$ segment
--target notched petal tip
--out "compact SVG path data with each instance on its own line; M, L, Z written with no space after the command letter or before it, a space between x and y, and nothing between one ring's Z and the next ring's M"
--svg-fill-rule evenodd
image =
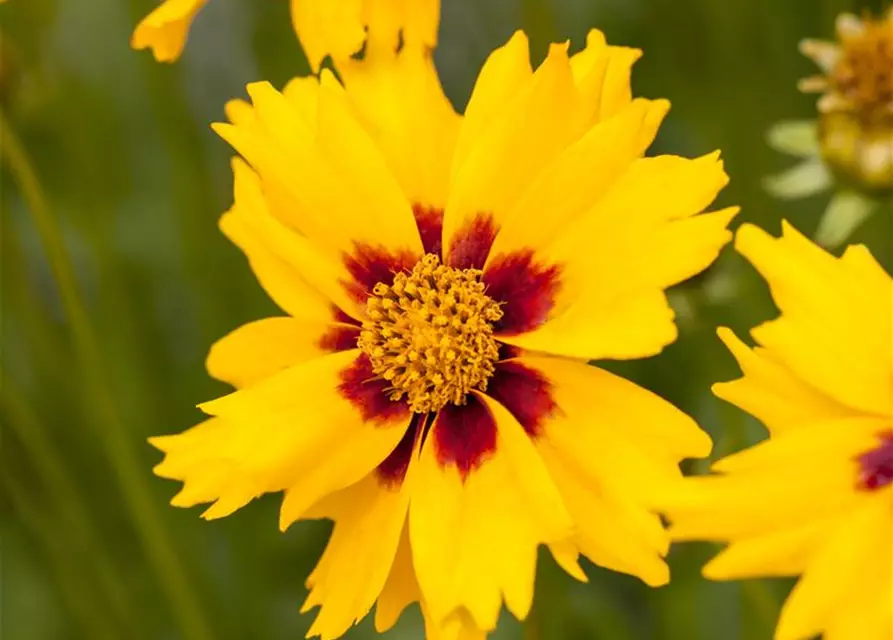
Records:
M171 444L176 435L164 435L162 436L154 436L147 438L147 442L152 446L162 452L169 452Z
M595 28L593 28L588 31L586 38L586 48L595 47L600 48L607 45L606 37L602 31Z

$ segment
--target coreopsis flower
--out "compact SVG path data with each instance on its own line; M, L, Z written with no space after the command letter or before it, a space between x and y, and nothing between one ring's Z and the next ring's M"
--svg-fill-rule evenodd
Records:
M815 121L786 122L778 125L770 133L770 143L780 150L803 158L803 162L786 173L771 179L767 186L779 197L798 198L836 187L837 192L822 221L816 238L822 245L835 246L840 244L875 210L877 198L888 196L893 188L893 8L883 17L861 19L851 14L841 14L837 21L838 43L815 40L803 40L800 50L818 65L823 74L801 80L800 89L805 92L822 94L818 102L819 118Z
M344 86L330 73L294 80L281 93L266 83L248 85L252 104L236 101L227 108L231 123L214 127L243 157L234 161L235 203L220 223L225 234L244 251L259 280L286 315L250 322L215 344L207 361L210 374L237 387L234 393L200 406L212 418L181 434L152 440L167 455L155 472L185 483L172 505L213 503L203 516L224 517L263 493L284 491L279 525L284 530L298 519L334 519L333 536L311 577L305 609L321 607L309 634L335 639L376 605L375 627L390 629L406 605L420 602L431 638L478 638L495 628L502 603L522 620L531 608L538 546L546 544L565 571L584 581L578 556L658 586L668 582L666 531L647 506L654 487L678 476L681 458L708 455L712 443L690 418L654 394L585 361L650 357L678 335L664 289L707 268L727 241L735 208L699 215L728 181L717 153L691 160L675 156L642 158L669 106L664 100L631 99L629 78L638 50L607 46L601 32L591 32L585 50L569 58L566 45L554 45L539 69L531 70L526 36L520 32L487 59L463 116L457 115L443 94L431 58L412 50L374 50L339 67Z
M419 45L430 48L436 44L440 0L290 0L293 26L313 70L317 71L325 58L330 55L337 63L346 60L365 46L367 28L373 27L378 33L387 32L394 38L400 36L405 46ZM150 48L158 62L174 62L182 53L192 22L208 0L165 0L139 23L132 37L132 46L136 49Z
M715 476L689 478L670 488L664 500L676 540L705 539L730 544L703 569L708 578L722 580L772 576L800 576L783 609L775 636L776 640L807 640L821 634L828 640L890 640L893 636L893 354L893 281L864 246L850 246L840 259L830 255L786 224L780 239L751 226L739 229L735 245L768 282L781 316L752 330L757 347L748 347L726 328L718 332L741 366L743 378L714 386L715 393L761 420L770 432L768 440L714 463Z

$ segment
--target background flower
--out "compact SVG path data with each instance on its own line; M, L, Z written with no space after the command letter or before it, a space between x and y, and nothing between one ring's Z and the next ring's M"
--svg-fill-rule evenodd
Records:
M766 279L782 316L752 329L757 346L751 350L726 328L719 335L738 361L744 377L714 386L716 394L759 418L770 432L770 439L714 463L715 476L689 478L667 489L666 508L676 540L704 539L726 542L730 545L704 568L705 576L723 581L766 575L800 577L781 613L775 640L807 640L819 634L830 640L887 639L893 631L893 312L893 281L864 246L850 246L839 260L819 249L787 224L779 240L752 226L739 229L735 245Z
M399 31L405 43L410 46L415 42L427 47L436 45L439 0L387 0L374 2L370 0L342 0L338 2L323 0L290 0L292 24L312 68L317 71L327 55L340 63L361 50L366 42L366 30L372 23L381 42L372 42L371 46L393 47ZM164 0L149 15L142 19L135 29L131 42L135 49L150 48L158 62L173 62L181 56L192 22L209 0Z
M893 78L888 71L893 65L893 11L888 9L885 14L875 17L866 12L864 20L850 13L839 14L836 21L837 42L807 39L800 43L800 50L819 67L821 74L804 78L799 85L802 92L822 94L817 102L818 118L814 120L780 122L769 130L768 143L775 149L802 159L796 166L766 181L767 189L779 198L787 199L807 197L830 189L834 192L814 238L825 247L840 246L869 215L889 202L893 187Z

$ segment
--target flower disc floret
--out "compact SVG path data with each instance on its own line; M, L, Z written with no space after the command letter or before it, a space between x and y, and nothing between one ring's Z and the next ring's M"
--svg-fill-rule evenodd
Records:
M422 413L436 411L449 403L463 405L469 392L486 389L488 379L493 375L498 357L498 345L493 335L493 324L504 315L498 304L486 295L481 271L476 269L458 269L442 265L435 254L427 254L409 273L397 273L392 284L377 283L366 305L367 317L357 345L369 356L374 374L385 379L391 386L389 398L396 401L405 398L413 412Z

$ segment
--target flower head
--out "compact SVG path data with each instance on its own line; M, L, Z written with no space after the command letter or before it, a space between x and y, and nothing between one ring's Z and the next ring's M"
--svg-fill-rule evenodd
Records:
M704 568L705 576L722 580L763 576L800 576L783 609L775 640L806 640L821 634L830 639L888 640L893 632L893 401L893 282L863 246L850 246L839 259L827 254L786 224L781 238L772 238L757 228L746 226L739 229L736 246L766 279L782 316L751 331L758 347L749 349L728 330L720 329L720 337L734 354L744 374L742 379L716 385L714 393L759 418L769 430L768 440L714 463L717 475L688 479L668 490L665 501L675 539L703 539L726 542L730 545Z
M214 127L243 157L234 161L236 203L220 222L223 230L245 253L260 282L287 315L249 323L215 344L207 361L210 374L235 386L236 392L200 406L212 418L182 434L152 439L166 455L156 473L185 482L173 505L211 504L204 517L224 517L263 493L285 491L280 520L283 529L299 519L334 519L333 537L311 577L306 608L321 607L310 634L337 638L376 604L376 627L387 630L409 603L420 602L432 637L479 637L495 627L502 602L519 618L526 617L532 601L537 548L546 544L561 567L583 580L578 555L656 586L668 581L666 532L647 506L657 485L679 476L679 459L707 455L712 443L690 418L649 392L584 361L646 357L676 339L676 327L663 290L707 268L727 241L734 209L699 215L728 181L716 153L694 160L673 156L642 158L669 106L665 101L632 100L628 76L639 51L607 45L601 33L591 32L584 50L570 58L566 45L554 45L539 69L531 70L526 37L520 33L491 55L480 73L464 116L457 115L443 94L430 56L411 48L374 47L339 66L343 86L330 74L294 80L280 93L264 82L247 87L253 104L236 101L227 106L231 123Z
M823 93L818 103L820 148L825 161L845 178L856 182L868 189L893 189L893 8L884 17L877 19L867 17L863 20L851 14L843 14L837 19L838 44L806 39L801 45L802 52L815 61L825 75L804 79L800 84L802 91Z
M342 0L335 2L324 0L290 0L293 25L313 70L318 71L324 59L330 55L337 63L346 60L365 46L367 29L377 34L376 45L389 46L400 38L404 46L433 48L436 43L439 12L439 0ZM136 49L150 48L158 62L173 62L181 55L193 20L208 0L165 0L138 24L132 38L132 46Z

